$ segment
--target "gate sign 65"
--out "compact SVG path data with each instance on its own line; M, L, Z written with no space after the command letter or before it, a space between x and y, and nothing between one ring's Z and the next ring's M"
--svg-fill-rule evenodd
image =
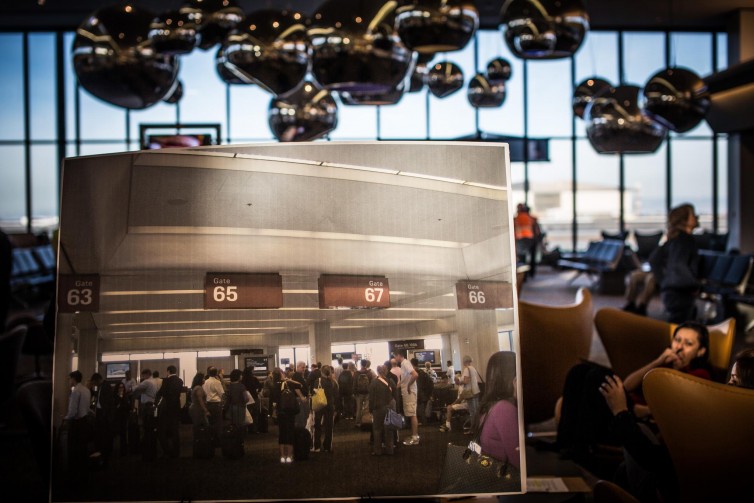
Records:
M61 275L59 278L58 295L57 300L59 312L67 313L82 312L99 312L100 280L99 275Z
M511 283L492 281L459 281L456 285L456 292L458 309L473 309L488 310L513 307L513 292Z
M204 300L204 309L258 309L279 308L283 306L282 278L278 273L207 273L205 277Z

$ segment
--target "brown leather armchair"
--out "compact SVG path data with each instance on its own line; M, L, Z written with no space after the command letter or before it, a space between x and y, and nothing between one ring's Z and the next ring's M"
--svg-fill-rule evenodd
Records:
M605 480L599 480L595 485L593 489L593 499L594 503L639 503L639 500L616 484Z
M570 368L588 358L593 334L593 311L591 295L588 289L582 288L577 292L575 304L560 306L549 306L519 301L519 311L521 358L522 373L521 377L524 413L524 420L526 425L544 421L553 417L555 404L562 393L566 375Z
M702 379L670 369L659 368L648 372L643 381L643 390L675 467L680 487L681 500L685 502L739 501L741 497L751 493L751 471L754 452L754 390L735 387Z

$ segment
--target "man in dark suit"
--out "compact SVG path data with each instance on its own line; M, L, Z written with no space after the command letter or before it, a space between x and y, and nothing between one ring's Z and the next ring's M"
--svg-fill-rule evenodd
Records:
M183 390L183 382L176 374L177 370L175 366L171 365L167 367L168 377L164 379L162 385L156 395L156 403L158 403L158 436L164 455L171 458L178 458L180 449L179 429L180 423L180 396Z
M98 373L94 373L89 380L92 387L92 404L95 416L95 443L97 451L91 455L97 461L106 466L112 453L113 441L112 427L114 408L114 393L109 383L103 380L102 376Z

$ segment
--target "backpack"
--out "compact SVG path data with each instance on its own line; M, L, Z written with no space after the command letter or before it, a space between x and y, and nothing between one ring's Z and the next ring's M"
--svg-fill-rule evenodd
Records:
M418 381L418 386L423 398L428 399L433 392L434 384L431 378L427 372L423 370L418 370L419 377Z
M294 415L298 414L300 409L298 399L295 392L288 387L286 383L281 383L280 408L284 413Z
M351 394L353 390L352 391L353 382L353 377L350 371L343 371L340 375L338 379L338 383L339 389L342 394Z
M356 386L356 390L358 394L368 394L368 391L370 382L369 375L365 372L360 372L357 378Z

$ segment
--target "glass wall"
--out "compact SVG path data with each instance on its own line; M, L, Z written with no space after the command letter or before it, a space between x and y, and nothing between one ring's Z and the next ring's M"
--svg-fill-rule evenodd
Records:
M495 57L503 57L512 64L512 78L506 83L507 99L501 108L476 110L469 105L465 88L441 100L425 89L404 96L398 104L380 107L339 105L339 123L327 140L424 139L451 139L480 132L512 136L550 139L548 162L513 162L511 175L516 203L526 201L540 220L550 246L565 250L582 249L603 231L661 229L668 206L688 201L697 205L703 228L725 231L727 214L727 137L714 134L705 121L686 134L675 134L653 154L617 156L597 154L587 140L585 121L574 118L570 103L575 84L596 75L614 84L627 83L642 86L652 74L669 65L684 66L703 76L726 67L726 34L710 33L592 31L575 57L553 61L521 61L510 54L498 30L482 30L464 50L436 56L432 63L449 60L462 69L466 83ZM161 103L142 111L127 111L102 102L78 86L71 62L72 33L0 33L0 53L4 57L0 75L0 105L4 114L0 126L0 226L10 232L49 232L57 226L60 158L139 149L139 125L146 124L207 123L220 125L222 142L242 143L275 140L266 121L271 97L257 86L227 85L215 72L214 51L196 51L181 58L179 76L185 93L177 105Z

